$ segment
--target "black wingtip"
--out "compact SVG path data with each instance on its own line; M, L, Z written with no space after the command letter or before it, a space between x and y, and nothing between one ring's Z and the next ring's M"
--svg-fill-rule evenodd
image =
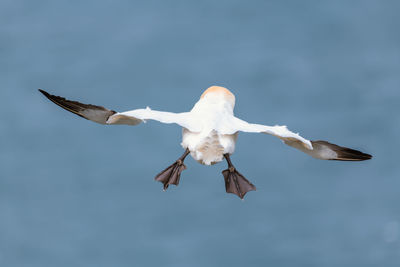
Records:
M373 156L369 154L364 153L365 155L365 160L369 160L373 158Z
M356 150L350 148L339 146L322 140L318 140L316 141L311 141L313 145L313 147L320 147L320 149L326 148L336 153L337 154L336 158L331 158L331 160L348 161L359 161L370 160L372 157L372 155Z
M58 98L62 99L60 98L62 97L58 97L54 95L52 95L49 93L41 89L38 89L39 92L43 94L46 98L58 105L64 108L66 108L59 104Z
M362 161L366 160L370 160L372 157L372 155L356 150L348 148L343 148L341 149L343 150L339 151L338 156L341 157L341 155L344 159L351 160Z
M45 91L41 89L38 89L39 93L40 92L47 97L50 95L50 94Z

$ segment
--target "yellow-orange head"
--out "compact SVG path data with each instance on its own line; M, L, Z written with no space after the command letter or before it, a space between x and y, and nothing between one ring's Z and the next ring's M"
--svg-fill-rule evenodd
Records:
M207 98L210 97L217 96L221 97L229 102L232 106L233 108L235 105L235 98L234 94L227 89L223 87L217 86L212 86L210 87L204 91L200 98L201 99Z

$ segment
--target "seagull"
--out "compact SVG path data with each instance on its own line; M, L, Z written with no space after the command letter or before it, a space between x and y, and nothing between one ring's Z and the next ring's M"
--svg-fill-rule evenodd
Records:
M271 126L249 123L234 116L235 98L234 94L226 88L218 86L211 86L203 92L200 98L189 112L178 113L158 111L149 108L143 109L136 109L124 112L117 112L98 105L85 104L58 96L52 95L41 89L38 90L53 103L81 117L100 124L109 125L137 125L148 120L154 120L167 124L176 124L182 127L182 141L181 145L185 151L182 156L156 176L155 180L163 183L164 192L171 184L178 186L182 171L186 169L184 161L189 154L202 165L212 165L226 160L228 169L222 171L225 182L226 192L234 194L243 199L247 192L256 190L256 187L239 172L232 163L230 157L235 152L235 146L239 132L258 133L270 134L282 140L285 144L295 148L317 159L347 161L360 161L372 159L371 155L352 149L336 145L323 140L310 141L291 131L285 126Z

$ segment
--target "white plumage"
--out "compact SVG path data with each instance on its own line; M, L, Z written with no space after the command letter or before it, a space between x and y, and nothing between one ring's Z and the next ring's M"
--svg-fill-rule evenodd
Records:
M359 161L370 159L372 156L359 151L335 145L325 141L310 141L288 130L286 126L271 126L249 123L234 116L235 97L228 89L217 86L213 86L205 90L190 112L177 113L156 111L149 108L133 110L119 113L100 106L90 105L68 100L64 98L48 94L47 92L40 90L48 99L65 109L89 120L103 124L118 124L137 125L146 120L156 120L163 123L174 123L182 126L182 146L186 151L183 156L157 176L156 180L163 182L165 190L171 184L178 185L181 172L186 168L182 163L188 153L201 164L208 165L215 164L226 158L229 168L223 172L226 184L227 192L236 194L243 199L247 191L255 190L255 186L237 172L230 161L229 156L234 153L238 132L266 133L278 137L286 144L295 148L315 158L329 160Z
M141 121L149 119L156 120L165 123L175 123L183 127L183 135L182 146L189 149L193 158L199 162L206 165L214 164L223 160L223 155L227 153L231 154L234 152L238 131L248 132L265 133L276 136L284 140L288 138L302 143L306 149L312 150L312 146L310 141L290 131L284 126L268 126L248 123L235 117L233 112L235 104L235 98L233 94L225 88L217 86L212 86L205 91L198 102L194 106L190 112L180 113L162 112L149 109L140 109L114 114L107 121L108 124L119 124L122 122L136 124Z

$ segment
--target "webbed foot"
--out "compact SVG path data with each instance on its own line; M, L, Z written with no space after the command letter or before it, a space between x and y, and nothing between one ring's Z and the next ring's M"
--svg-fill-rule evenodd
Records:
M158 174L155 178L155 180L160 182L164 184L163 189L165 190L170 186L168 185L172 184L177 186L179 184L181 172L186 169L186 167L183 162L184 162L185 157L190 153L188 149L187 149L183 155L174 163Z
M246 193L250 191L255 191L256 187L250 182L241 174L237 171L230 161L229 154L225 154L224 156L228 163L228 167L230 167L222 172L222 173L224 177L225 181L226 192L235 194L241 198L242 199L243 199Z

